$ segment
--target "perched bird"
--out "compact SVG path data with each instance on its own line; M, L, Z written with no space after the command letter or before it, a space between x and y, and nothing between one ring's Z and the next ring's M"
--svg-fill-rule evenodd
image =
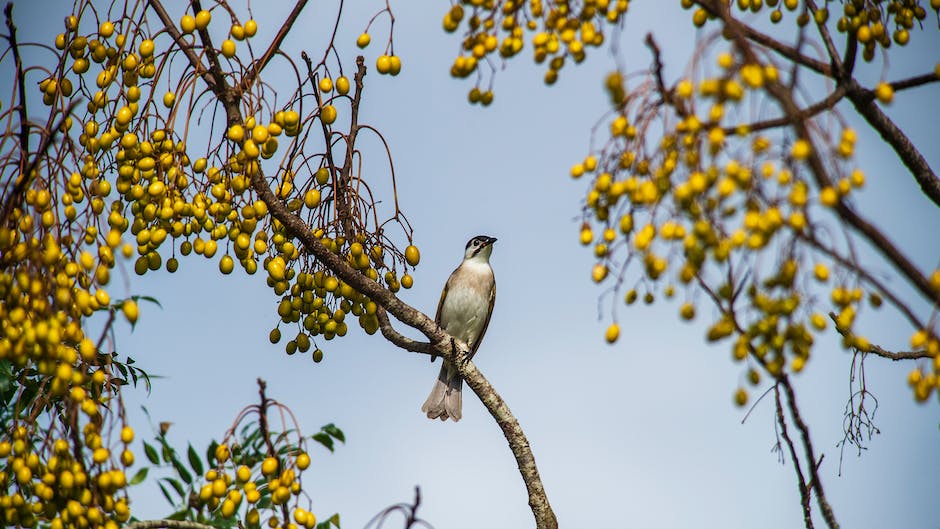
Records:
M488 326L494 305L496 291L494 274L489 261L496 238L485 236L476 236L467 243L463 261L453 272L445 284L437 310L436 322L449 334L469 345L471 358L477 351ZM450 418L456 422L462 417L462 379L453 365L445 360L430 395L422 407L428 418L446 420Z

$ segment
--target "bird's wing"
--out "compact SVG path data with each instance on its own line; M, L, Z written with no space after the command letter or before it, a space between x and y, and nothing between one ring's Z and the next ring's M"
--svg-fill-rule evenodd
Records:
M441 316L444 302L447 295L453 274L448 278L442 291L438 306L437 307L435 318L435 322L440 326L442 322L441 321Z
M442 310L444 302L448 292L451 281L453 277L453 272L446 282L441 294L435 317L435 322L440 326L442 325L441 318ZM430 361L433 362L437 359L437 355L432 354L430 357Z
M494 285L490 292L486 319L480 333L471 349L470 355L471 359L475 354L488 328L495 303L496 290Z

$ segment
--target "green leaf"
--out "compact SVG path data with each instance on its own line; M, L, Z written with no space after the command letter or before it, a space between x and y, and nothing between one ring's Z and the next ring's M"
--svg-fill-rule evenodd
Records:
M198 455L194 449L191 444L189 444L187 453L190 465L194 472L198 475L202 475L204 472L204 467Z
M185 499L185 489L181 483L177 480L167 477L163 477L160 481L170 484L180 497L180 499Z
M160 489L167 501L170 505L175 505L175 501L174 501L169 493L161 482L157 483Z
M165 519L172 520L176 520L181 521L189 519L189 509L185 509L175 512Z
M332 438L326 433L321 431L315 434L310 437L324 446L332 452L334 452L334 442Z
M152 464L159 464L160 460L156 449L145 441L143 443L146 456Z
M216 465L215 452L219 445L218 441L212 440L207 449L206 454L206 460L209 465L212 466Z
M321 430L343 443L345 443L345 436L341 429L337 427L332 423L322 426Z
M336 513L330 517L329 520L331 522L338 528L340 528L340 514Z
M174 453L172 461L173 466L180 477L186 484L191 484L193 480L192 475L180 461L176 458Z
M135 295L130 298L136 301L143 300L151 302L158 306L158 307L162 309L163 308L159 301L156 299L152 297L148 296L137 296Z
M144 481L147 476L149 471L149 467L143 467L133 476L129 482L129 485L136 485Z

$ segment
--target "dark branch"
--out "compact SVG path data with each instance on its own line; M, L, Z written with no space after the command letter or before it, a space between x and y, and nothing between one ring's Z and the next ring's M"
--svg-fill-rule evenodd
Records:
M869 353L895 361L923 359L930 359L934 356L924 350L920 351L905 351L895 352L889 351L877 345L872 344L869 349L862 351L864 353ZM836 325L836 329L843 337L848 336L849 332L839 327L838 324L837 315L833 312L829 312L829 316Z
M810 505L810 490L807 488L805 478L801 466L800 461L797 455L795 446L789 435L787 426L780 397L779 384L775 384L773 388L775 396L776 418L779 426L781 430L781 434L788 448L798 481L798 488L800 495L805 525L807 529L813 529L813 524Z

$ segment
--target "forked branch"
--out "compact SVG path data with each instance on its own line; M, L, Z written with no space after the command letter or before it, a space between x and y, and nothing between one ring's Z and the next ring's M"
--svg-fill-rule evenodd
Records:
M476 394L501 428L517 463L528 493L528 501L539 529L556 529L558 525L542 484L529 443L521 427L505 402L469 358L469 349L466 344L456 341L437 325L433 319L399 299L394 293L355 269L325 246L301 217L292 212L272 191L264 174L259 170L251 175L251 187L268 208L270 215L280 223L289 235L299 241L305 250L340 279L377 304L379 308L377 312L383 336L392 343L408 351L441 356L454 364L462 377ZM243 120L236 88L225 84L222 70L206 33L201 35L209 62L208 66L203 64L187 42L177 35L173 35L177 45L182 48L197 72L205 72L202 78L207 81L225 111L229 124L239 123ZM421 333L428 339L427 343L418 342L405 337L393 329L387 313ZM151 5L161 18L168 17L159 0L150 0ZM361 66L356 77L356 95L357 99L365 69ZM348 154L343 164L348 166ZM165 21L169 27L173 22Z

